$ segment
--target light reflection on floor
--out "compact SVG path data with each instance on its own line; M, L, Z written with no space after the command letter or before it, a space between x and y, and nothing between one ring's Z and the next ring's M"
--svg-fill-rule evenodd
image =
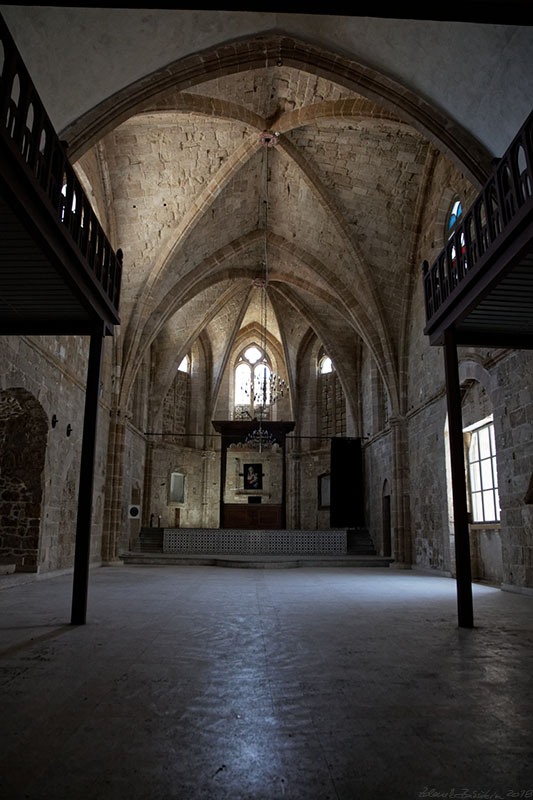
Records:
M533 790L533 691L532 686L533 598L474 584L475 630L457 629L455 582L449 579L396 570L224 570L207 567L127 567L96 570L91 573L88 625L69 627L71 577L64 576L0 591L0 671L2 691L0 707L0 798L52 798L222 800L409 798L450 795L461 787L473 797L487 791L506 797Z

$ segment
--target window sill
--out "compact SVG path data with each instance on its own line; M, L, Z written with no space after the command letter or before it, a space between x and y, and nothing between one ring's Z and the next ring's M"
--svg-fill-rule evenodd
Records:
M501 529L501 522L490 522L485 523L481 522L477 522L475 523L470 523L469 525L470 529L474 530L493 529Z

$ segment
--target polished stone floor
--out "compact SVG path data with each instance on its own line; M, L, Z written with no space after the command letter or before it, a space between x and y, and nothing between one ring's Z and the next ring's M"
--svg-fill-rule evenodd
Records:
M533 598L474 585L476 629L463 631L456 627L455 583L450 579L382 569L233 570L210 567L116 567L91 572L88 625L69 627L71 579L68 575L0 590L0 797L4 800L172 800L275 800L355 800L359 798L533 798Z

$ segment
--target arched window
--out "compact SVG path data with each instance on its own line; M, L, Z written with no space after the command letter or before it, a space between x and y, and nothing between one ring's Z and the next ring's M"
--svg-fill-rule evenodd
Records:
M244 419L256 417L266 419L270 418L271 392L271 369L267 357L257 345L253 344L244 349L239 356L234 371L235 382L234 387L234 419Z
M452 230L462 213L462 205L460 199L456 198L453 202L448 215L447 224L447 233L448 239L451 234Z
M63 181L63 185L61 191L62 196L66 199L62 202L61 215L61 221L64 221L65 218L67 202L66 201L69 189L69 187L65 176ZM72 191L71 212L73 215L76 211L77 203L77 199L75 191Z
M445 237L449 243L454 235L456 226L462 215L462 205L461 200L456 196L451 205L447 216ZM466 270L468 265L467 264L465 258L466 245L464 233L461 232L460 240L464 269ZM455 244L453 244L451 248L451 256L452 268L455 274L456 273L457 267L457 253Z
M333 372L333 366L332 359L325 355L319 360L319 374L328 374Z
M250 402L251 386L251 368L249 364L240 362L235 370L235 406L249 406Z
M323 437L328 437L346 434L346 404L343 389L331 358L322 349L319 354L317 366L318 376L318 396L317 408L318 416L317 423L318 433Z
M163 404L163 428L165 432L165 440L174 441L171 434L183 434L187 432L190 407L191 379L190 372L191 360L189 355L185 355L178 365L173 383L168 391Z

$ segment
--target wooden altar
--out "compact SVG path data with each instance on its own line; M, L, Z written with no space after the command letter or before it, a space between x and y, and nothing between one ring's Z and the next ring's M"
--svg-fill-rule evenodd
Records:
M286 526L286 435L294 429L295 423L291 421L261 421L255 420L217 420L212 422L214 428L222 436L220 487L220 528L252 530L283 530ZM246 456L249 462L247 466L251 477L248 483L244 473L239 473L242 478L242 487L234 492L237 502L226 502L226 496L228 471L227 470L228 448L232 448L235 454ZM273 446L279 450L281 465L281 478L278 496L274 497L270 486L263 484L262 464L264 456ZM266 477L273 483L273 476ZM255 443L250 442L251 437L255 438Z

